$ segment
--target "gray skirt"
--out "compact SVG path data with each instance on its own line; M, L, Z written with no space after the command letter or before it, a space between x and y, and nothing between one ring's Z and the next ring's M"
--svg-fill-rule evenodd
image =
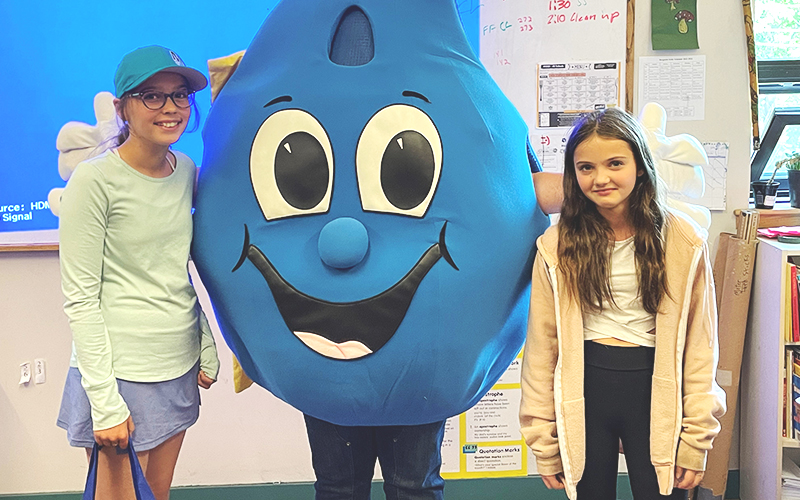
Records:
M196 422L199 415L200 396L197 382L199 362L185 374L175 379L161 382L134 382L117 379L120 394L129 408L135 427L131 439L136 450L141 452L153 449L171 437L185 430ZM94 441L91 408L87 395L81 384L81 376L78 368L70 367L64 388L57 425L66 430L69 444L75 447L92 448Z

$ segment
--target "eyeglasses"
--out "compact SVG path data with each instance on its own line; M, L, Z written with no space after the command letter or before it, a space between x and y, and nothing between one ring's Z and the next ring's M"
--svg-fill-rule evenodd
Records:
M186 90L178 90L169 94L157 91L138 92L129 94L130 97L136 98L140 99L147 108L151 110L159 110L165 105L168 97L170 98L176 107L184 109L188 108L194 104L194 92L190 92Z

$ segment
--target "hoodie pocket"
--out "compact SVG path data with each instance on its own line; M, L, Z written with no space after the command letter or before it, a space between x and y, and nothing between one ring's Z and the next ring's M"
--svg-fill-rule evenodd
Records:
M650 441L651 445L651 457L654 464L672 464L675 458L675 434L680 426L677 413L677 384L675 380L662 378L654 376L652 381Z
M574 484L577 484L581 477L584 470L585 462L585 401L583 398L562 403L562 411L564 426L564 436L560 436L560 441L565 444L562 449L567 452L567 457L561 457L567 459L569 469L571 478L567 478Z

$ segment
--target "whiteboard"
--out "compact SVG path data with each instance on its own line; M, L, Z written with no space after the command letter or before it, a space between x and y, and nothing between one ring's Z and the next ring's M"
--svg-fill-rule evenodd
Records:
M600 67L614 79L615 99L599 98L586 95L574 96L581 102L594 99L598 107L602 101L609 105L625 106L626 23L627 0L538 0L534 2L521 0L485 0L480 9L480 29L479 36L481 61L506 95L516 107L529 127L531 143L546 171L560 171L563 167L563 147L572 122L568 119L547 121L542 112L542 94L546 89L541 78L546 71L557 71L564 84L570 83L569 93L589 92L588 87L573 85L575 75L596 72Z

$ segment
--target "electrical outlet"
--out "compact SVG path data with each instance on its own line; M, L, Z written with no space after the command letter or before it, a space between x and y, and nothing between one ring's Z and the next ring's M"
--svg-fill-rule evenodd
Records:
M40 358L34 360L34 380L35 384L44 384L46 379L45 374L45 360Z
M25 385L29 383L31 379L31 362L25 362L20 365L20 378L19 385Z

